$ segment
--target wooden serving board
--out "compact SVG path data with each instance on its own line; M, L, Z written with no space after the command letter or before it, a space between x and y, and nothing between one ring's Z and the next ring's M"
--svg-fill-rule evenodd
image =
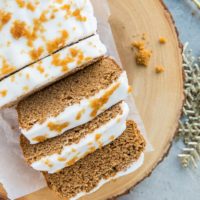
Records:
M181 48L173 22L169 13L160 0L109 0L112 15L110 21L117 46L124 68L127 70L130 82L134 88L133 92L137 106L145 125L148 135L150 141L154 147L155 151L145 154L145 162L143 166L134 173L107 184L95 193L81 199L88 200L101 200L118 196L124 193L148 176L157 165L166 155L176 131L184 99L183 90L183 78ZM148 47L153 51L153 55L150 64L148 68L140 67L135 64L134 54L130 47L131 42L137 39L136 35L140 36L146 32L148 43ZM59 198L52 192L46 188L22 198L21 200L56 200ZM165 66L165 72L161 74L156 74L154 69L156 65L161 65ZM167 41L166 45L160 45L158 41L160 36L165 37ZM0 193L5 194L2 188Z

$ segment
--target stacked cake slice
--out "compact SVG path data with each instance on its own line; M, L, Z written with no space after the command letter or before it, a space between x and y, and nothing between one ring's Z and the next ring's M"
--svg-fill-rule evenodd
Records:
M86 66L93 63L98 60L105 55L106 51L105 46L101 42L98 35L95 35L79 42L68 47L64 48L56 53L37 62L19 71L0 81L0 90L1 94L0 101L0 107L6 107L12 105L21 99L54 82L85 67Z
M89 0L66 0L40 1L34 0L30 1L15 0L17 1L0 1L1 24L0 29L0 108L17 104L16 109L18 114L19 126L21 133L20 142L26 162L34 169L42 172L50 188L64 197L75 199L95 191L104 184L109 181L133 172L142 165L144 158L145 141L133 121L128 120L129 107L124 101L131 91L129 86L126 72L111 58L105 56L106 48L100 40L96 32L97 25L92 6Z

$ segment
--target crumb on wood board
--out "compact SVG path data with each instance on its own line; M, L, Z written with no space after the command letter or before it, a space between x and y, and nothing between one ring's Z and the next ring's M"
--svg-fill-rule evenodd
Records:
M148 66L152 55L152 51L148 49L145 48L145 42L143 41L136 41L132 43L132 45L137 51L135 55L136 63L139 65L147 67Z
M155 68L155 72L158 74L159 74L165 71L165 70L164 66L158 65L160 66L156 66Z

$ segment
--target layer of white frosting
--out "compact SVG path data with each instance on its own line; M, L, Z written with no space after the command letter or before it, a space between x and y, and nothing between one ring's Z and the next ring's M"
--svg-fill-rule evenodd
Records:
M0 107L2 107L13 102L22 97L46 85L55 81L76 68L86 64L99 57L103 56L106 52L106 48L101 42L98 35L94 35L71 46L67 47L52 55L34 64L22 69L14 74L0 81ZM60 60L63 61L68 60L68 63L62 65L58 65ZM59 56L57 60L57 56ZM5 94L2 93L5 92Z
M46 171L49 173L54 173L66 167L74 164L75 162L89 154L94 152L97 149L108 144L113 141L123 133L126 128L126 121L128 114L129 110L128 105L124 102L123 101L120 105L121 109L122 109L122 113L117 115L116 117L111 119L106 123L102 125L91 133L89 133L77 143L66 146L64 146L61 152L50 155L47 155L39 160L34 162L31 166L36 170L42 171Z
M93 8L89 0L64 0L60 1L54 0L53 1L45 0L40 1L38 0L27 1L17 0L0 0L0 14L6 18L1 17L4 23L0 28L0 78L1 78L33 62L38 59L30 57L30 52L42 47L42 51L38 58L42 58L48 55L58 48L71 44L96 33L97 27L97 22L93 12ZM49 42L54 42L57 38L57 43L53 49L49 48L48 47ZM15 29L16 21L25 23L25 25L18 25ZM36 34L35 38L30 36L33 32ZM27 38L27 32L29 36Z
M36 138L41 137L45 137L45 139L51 138L57 136L70 129L88 122L104 111L127 97L129 92L129 87L128 82L127 75L125 71L123 71L117 80L113 81L113 83L106 88L101 90L93 96L86 98L82 99L79 103L74 104L65 108L63 112L56 116L47 118L43 123L37 123L33 125L30 129L24 129L20 127L22 134L29 140L32 145L39 142ZM112 92L108 97L107 101L96 111L95 115L92 115L95 109L91 106L91 102L96 101L103 99L105 94L109 93L111 90ZM55 126L61 126L63 130L58 131L50 127L50 124L53 124ZM77 114L81 113L80 119L77 119ZM62 126L67 123L67 126Z
M113 177L111 177L108 179L102 179L94 189L87 193L86 192L82 192L78 194L74 197L70 198L70 200L76 200L86 195L88 195L93 193L100 189L103 185L113 180L115 180L119 178L127 175L132 173L141 167L144 161L144 153L141 153L140 157L139 158L136 162L133 162L131 166L130 166L125 170L118 173Z

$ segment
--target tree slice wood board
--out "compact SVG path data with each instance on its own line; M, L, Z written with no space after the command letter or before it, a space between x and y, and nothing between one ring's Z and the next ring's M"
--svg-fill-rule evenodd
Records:
M134 173L111 182L102 187L96 192L83 198L85 200L101 200L115 197L124 193L148 176L157 165L165 156L170 146L178 126L178 120L180 116L184 99L183 84L182 58L181 54L182 50L173 21L168 11L160 0L109 0L111 11L111 15L110 22L119 54L124 67L128 72L129 80L133 87L133 94L135 98L137 106L145 125L148 137L155 150L145 154L145 161L143 166ZM152 58L149 67L141 67L136 65L133 51L131 49L131 44L135 39L144 33L147 35L148 46L153 52ZM19 199L22 200L55 200L59 199L55 193L46 188ZM155 74L155 68L158 64L165 67L165 71L161 74ZM165 37L168 42L164 45L158 44L159 37ZM0 194L6 195L2 188Z

